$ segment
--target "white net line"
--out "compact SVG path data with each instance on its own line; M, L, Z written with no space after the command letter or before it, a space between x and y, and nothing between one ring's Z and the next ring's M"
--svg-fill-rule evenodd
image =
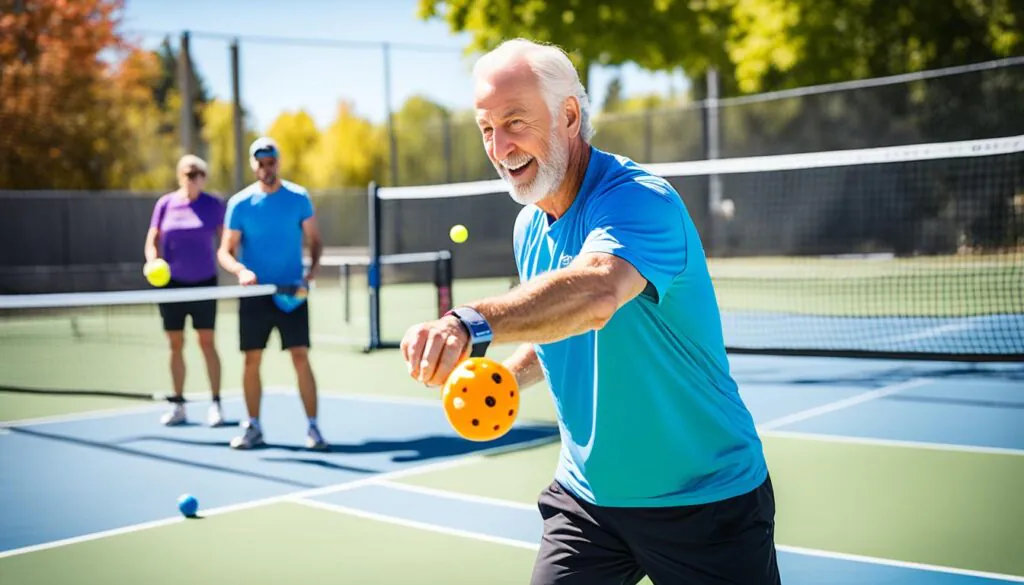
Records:
M229 285L167 289L145 289L141 290L0 295L0 310L37 309L50 309L158 304L163 303L229 299L270 295L279 291L279 287L270 284L247 286ZM452 257L448 251L386 255L380 257L380 263L386 265L422 263L434 262ZM345 256L323 256L320 264L324 267L367 266L371 263L369 256L349 255ZM304 264L310 264L307 257Z
M651 172L664 177L675 177L764 172L893 163L1003 155L1024 152L1024 135L1009 137L938 143L767 156L650 164L642 165ZM400 187L383 187L378 190L378 197L383 200L450 198L508 192L507 184L502 180L493 180L435 185Z

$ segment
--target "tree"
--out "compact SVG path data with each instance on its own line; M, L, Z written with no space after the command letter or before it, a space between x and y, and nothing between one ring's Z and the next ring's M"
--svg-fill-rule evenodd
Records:
M364 188L375 177L381 176L387 165L387 145L383 131L368 120L358 116L348 102L341 102L338 107L337 114L331 125L323 132L319 141L308 157L310 174L308 189L327 189L352 186Z
M575 0L420 0L419 16L424 19L442 19L453 32L472 32L471 51L489 50L505 39L521 36L561 46L571 53L585 81L590 64L614 65L630 61L648 70L669 70L680 66L693 82L694 98L703 97L705 72L710 65L719 69L722 96L893 74L982 61L1024 53L1024 4L1018 0L908 0L896 3L890 0L704 0L699 2L679 0L605 0L594 6Z
M304 109L295 113L284 112L279 115L271 125L267 133L277 141L282 151L282 162L281 175L293 181L304 185L310 183L312 176L310 157L320 138L320 134L312 117Z
M451 146L451 130L448 110L423 96L416 95L409 98L394 116L394 129L397 143L399 175L400 184L411 185L441 183L446 182L449 172L447 156Z
M906 0L899 2L879 0L732 0L732 24L729 31L727 49L730 60L734 63L739 90L745 93L895 74L985 61L1024 53L1024 4L1017 0L995 0L984 2L969 0Z
M24 1L22 10L11 10L11 0L5 0L0 15L0 123L4 136L0 143L0 188L66 188L95 189L104 187L111 168L119 154L115 138L120 122L114 114L117 87L111 85L110 71L103 54L122 55L132 49L118 32L122 0L82 0L74 2Z
M471 31L473 40L469 50L478 51L492 49L506 39L520 37L557 44L567 50L577 67L584 85L587 89L591 64L616 65L631 61L648 70L666 70L681 65L692 78L701 75L709 65L724 67L729 64L725 49L732 0L706 0L702 2L675 0L622 0L604 1L595 6L579 0L530 0L515 2L504 0L419 0L419 18L444 20L453 32Z
M235 191L234 174L236 155L234 137L234 105L229 101L214 99L203 108L203 124L201 138L207 146L209 171L208 189L229 196ZM243 110L243 150L257 138L249 116ZM243 163L243 184L252 180L252 175L247 162Z
M606 93L605 99L600 111L608 113L617 111L620 106L623 99L623 85L620 75L616 75L609 83Z
M178 187L174 165L178 149L177 137L174 131L178 124L177 112L180 99L176 91L168 93L165 108L153 100L152 88L159 76L160 65L156 53L136 50L114 66L110 79L111 96L109 117L117 121L111 140L96 142L95 149L110 150L110 168L104 182L104 188L118 188L145 191L162 191Z

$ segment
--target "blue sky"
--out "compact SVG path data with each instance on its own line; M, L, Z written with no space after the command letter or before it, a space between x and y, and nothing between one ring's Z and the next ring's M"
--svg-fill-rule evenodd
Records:
M140 38L145 46L154 48L161 43L157 31L171 32L175 37L183 30L195 31L191 43L193 58L216 98L231 99L228 40L200 38L199 31L243 36L240 47L242 102L253 112L258 130L264 130L281 111L307 110L322 129L331 122L340 100L352 102L358 114L380 123L386 114L383 57L379 45L362 48L332 48L260 43L243 39L248 36L332 39L351 41L409 43L450 47L450 50L427 51L391 48L391 104L397 110L410 95L421 94L454 109L470 108L472 90L469 75L472 60L461 53L470 40L468 34L453 35L442 21L423 22L416 17L418 0L126 0L124 30L147 32ZM621 69L626 95L684 89L687 83L681 73L648 73L628 64ZM592 72L592 101L598 106L603 100L606 86L617 69L599 68Z

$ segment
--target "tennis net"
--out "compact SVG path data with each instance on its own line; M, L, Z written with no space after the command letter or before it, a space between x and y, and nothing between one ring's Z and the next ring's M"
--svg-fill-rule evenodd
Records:
M364 349L396 345L407 327L414 323L432 319L451 307L451 277L448 252L442 251L383 256L379 258L380 274L374 291L382 301L380 310L374 315L368 294L371 287L367 274L371 258L361 254L326 254L321 259L321 272L309 291L311 343L321 346L360 346ZM165 347L167 342L161 329L160 303L192 303L212 300L217 302L217 329L234 339L238 336L238 300L246 297L269 296L281 291L271 285L240 286L224 285L207 287L37 294L0 295L0 348L23 344L83 343L155 346ZM234 280L225 275L222 281Z
M651 171L666 178L681 195L700 232L721 307L727 347L734 353L752 353L981 361L1024 360L1024 135L1005 138L897 147L647 165ZM442 246L449 226L459 222L470 228L470 243L454 251L453 266L460 279L516 276L511 250L513 223L518 210L500 180L456 184L378 189L382 249L389 254Z

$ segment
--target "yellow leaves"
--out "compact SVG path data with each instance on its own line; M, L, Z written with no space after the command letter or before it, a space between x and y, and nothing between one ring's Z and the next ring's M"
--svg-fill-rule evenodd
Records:
M350 103L340 102L334 120L307 155L309 179L309 188L318 189L348 186L365 186L372 179L383 175L386 149L386 143L381 131L368 120L357 116Z
M772 68L784 72L792 68L803 57L804 39L793 35L793 29L801 22L800 4L779 0L738 0L732 11L735 25L731 31L726 47L731 61L736 64L736 77L740 90L747 93L761 91L763 78Z
M304 109L294 113L284 112L277 117L266 133L277 141L282 150L281 171L282 175L299 184L307 184L310 180L310 173L307 155L320 138L320 134L312 117Z

